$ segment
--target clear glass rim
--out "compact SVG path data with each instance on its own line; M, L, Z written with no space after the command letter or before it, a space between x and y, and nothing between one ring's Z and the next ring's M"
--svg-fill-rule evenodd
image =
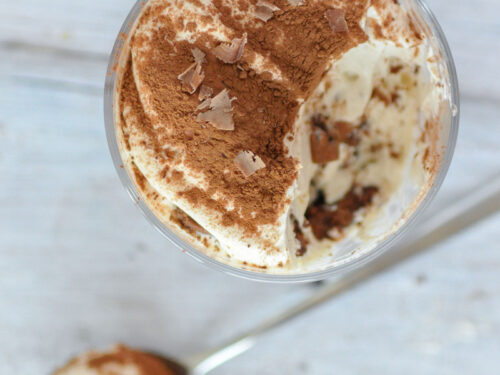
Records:
M426 3L422 0L413 0L427 24L436 38L449 74L450 86L450 102L452 114L448 140L445 153L438 172L431 187L416 209L412 212L407 220L397 229L380 242L377 246L364 254L346 259L342 264L332 266L324 270L301 274L270 274L251 271L231 266L210 257L183 240L159 220L142 199L132 180L123 166L123 162L116 135L113 110L115 87L117 82L115 68L120 62L122 49L126 41L123 35L128 35L147 0L138 0L126 19L115 42L109 63L105 82L104 97L104 116L107 140L115 168L122 183L129 195L149 222L173 244L196 260L214 269L233 276L253 281L273 283L302 283L323 280L358 268L387 251L414 226L416 221L434 198L439 190L447 174L453 156L458 135L460 112L459 87L455 63L449 46L443 31L434 15Z

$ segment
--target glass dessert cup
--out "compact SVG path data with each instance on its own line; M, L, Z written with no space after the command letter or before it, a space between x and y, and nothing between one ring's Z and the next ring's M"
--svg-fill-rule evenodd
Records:
M408 232L437 193L445 177L452 158L458 133L459 113L459 97L457 76L451 53L443 32L427 5L420 0L404 0L400 2L413 16L414 21L427 38L436 57L441 81L446 89L447 95L441 106L437 139L437 146L442 152L427 187L417 192L411 182L404 181L402 186L387 205L389 209L377 220L378 226L376 230L379 234L376 239L364 242L351 241L336 249L334 254L319 256L308 264L308 267L293 269L286 273L270 273L263 269L248 267L244 268L234 265L222 254L219 258L209 256L186 241L171 228L163 223L148 206L141 196L132 179L124 167L117 136L113 110L119 80L118 67L123 66L126 57L125 48L128 36L132 30L144 6L145 1L138 1L125 21L115 45L112 53L105 84L104 105L106 131L111 154L118 174L124 186L133 200L151 223L177 247L201 262L217 270L236 276L257 281L286 283L317 281L356 269L389 249Z

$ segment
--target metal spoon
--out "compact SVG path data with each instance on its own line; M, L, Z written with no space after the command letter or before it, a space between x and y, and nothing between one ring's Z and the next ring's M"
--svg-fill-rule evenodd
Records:
M223 364L247 351L256 344L257 340L264 335L294 318L344 292L421 252L472 225L500 211L500 175L491 182L474 190L452 205L420 224L409 243L392 251L367 265L317 289L311 296L289 309L271 318L245 333L217 347L181 362L162 357L173 370L180 375L205 375Z

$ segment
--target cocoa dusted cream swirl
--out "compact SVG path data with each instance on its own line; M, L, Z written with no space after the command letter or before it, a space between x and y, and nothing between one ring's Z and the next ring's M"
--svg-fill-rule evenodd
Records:
M430 104L440 95L437 83L428 64L429 48L404 9L390 0L326 1L150 0L144 8L129 38L116 96L115 111L118 138L124 163L146 202L161 221L207 254L232 265L276 272L295 272L311 259L333 251L341 241L361 236L364 223L381 211L403 179L411 175L422 189L432 177L425 163L433 149L424 128L436 117L437 109Z
M95 351L85 353L73 359L64 367L56 371L54 375L179 375L183 373L173 368L173 365L167 363L162 359L156 356L122 346L116 346L110 350L101 352Z

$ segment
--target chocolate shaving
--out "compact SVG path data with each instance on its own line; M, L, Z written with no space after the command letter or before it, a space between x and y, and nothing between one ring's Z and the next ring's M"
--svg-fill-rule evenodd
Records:
M205 53L200 50L201 49L195 48L191 51L196 63L200 64L200 65L204 63L205 61Z
M274 16L274 12L280 10L280 8L266 1L263 1L259 0L256 6L255 17L265 22L269 20Z
M211 101L211 99L210 98L206 98L199 106L198 104L197 110L200 111L201 111L210 107Z
M204 121L208 122L217 129L227 131L234 131L234 124L231 113L221 109L215 109L202 113L198 115L198 121Z
M227 43L223 43L218 46L214 48L213 53L218 59L225 63L229 64L233 64L240 60L243 54L244 48L247 42L247 35L245 32L242 38L234 38L231 44Z
M343 10L332 8L325 12L325 17L328 21L330 26L333 31L333 32L338 33L348 32L348 25L345 18L345 14Z
M259 170L267 167L260 157L256 155L250 151L242 151L237 156L234 161L237 166L244 175L245 177L249 177L255 173Z
M190 94L194 94L203 81L206 75L202 71L202 65L205 59L205 55L202 51L195 47L192 51L193 56L195 60L195 63L191 65L188 69L178 76L178 78L182 83L182 90L187 92Z
M206 112L198 114L197 121L205 121L211 123L216 129L228 131L234 130L234 123L232 115L233 108L232 107L232 101L236 100L236 98L229 98L228 90L224 89L216 96L212 99L208 98L198 106L198 110L202 110L210 107L210 110Z
M190 94L194 94L203 81L205 77L204 73L202 72L202 68L200 64L194 62L188 69L178 76L178 78L182 83L182 90L187 92Z
M209 98L213 95L213 89L205 85L202 85L200 89L199 96L199 100L202 101Z
M211 100L211 107L214 108L218 108L232 110L232 101L236 100L236 98L230 98L229 96L229 92L226 88L217 95L212 99Z

